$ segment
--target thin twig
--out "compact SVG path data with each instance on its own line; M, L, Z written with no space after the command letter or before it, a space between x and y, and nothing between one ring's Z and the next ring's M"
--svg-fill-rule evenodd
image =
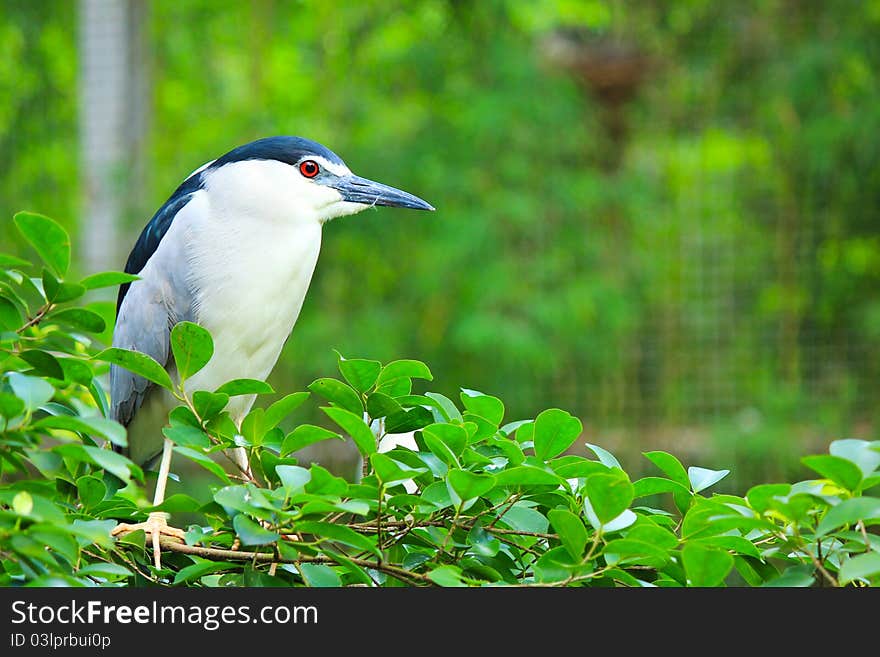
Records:
M301 555L296 558L279 558L276 554L269 552L254 552L187 545L172 538L162 537L159 542L162 548L169 551L198 556L210 559L244 561L251 561L255 563L288 563L293 564L308 563L344 565L329 556L321 555L313 556ZM374 560L346 557L347 561L364 568L376 569L402 581L412 580L426 584L434 584L427 575L416 573L385 563L377 564Z
M48 303L41 307L40 310L21 327L15 332L19 335L29 328L38 324L54 306L50 303Z

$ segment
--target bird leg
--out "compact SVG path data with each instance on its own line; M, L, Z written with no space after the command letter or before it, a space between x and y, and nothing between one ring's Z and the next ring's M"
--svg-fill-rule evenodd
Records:
M121 536L135 531L142 530L151 538L154 556L154 564L157 569L161 569L161 558L160 539L163 535L184 542L185 534L183 530L169 526L167 522L167 514L163 512L151 512L146 522L134 524L120 523L111 532L111 536ZM164 441L159 473L154 496L153 505L158 506L164 501L165 491L170 468L173 445L172 441L166 438Z

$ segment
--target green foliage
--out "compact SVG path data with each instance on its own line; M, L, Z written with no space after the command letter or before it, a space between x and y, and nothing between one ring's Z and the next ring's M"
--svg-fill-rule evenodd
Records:
M526 585L557 586L880 586L880 543L874 529L880 522L880 441L837 440L826 455L806 456L804 461L819 477L793 483L759 484L742 495L708 493L728 472L684 465L670 453L644 453L657 472L634 481L615 456L598 445L588 444L596 459L570 453L582 436L581 422L561 409L548 409L529 420L505 423L501 399L464 389L459 404L436 392L412 393L433 380L430 370L421 362L338 358L341 379L323 377L309 387L336 428L353 438L364 457L363 474L355 483L335 476L318 464L299 464L295 453L304 446L341 437L338 431L301 422L285 433L281 427L300 414L311 393L299 391L252 410L237 428L224 408L232 395L273 393L263 382L240 379L213 391L186 392L181 381L171 381L158 363L134 352L104 349L94 333L67 319L87 287L124 280L111 273L80 282L55 279L72 291L66 301L51 300L40 274L14 258L0 258L0 297L17 319L0 334L0 585L144 585L152 580L169 586ZM175 457L204 468L212 483L205 498L175 493L159 507L149 506L143 470L109 447L126 443L125 429L106 417L108 406L103 384L110 361L167 386L182 403L171 414L164 434L175 443ZM142 531L112 539L109 531L120 521L141 520L153 509L194 517L186 532L189 555L165 542L161 569L155 569ZM172 346L183 379L197 373L214 352L210 334L194 324L180 324L173 331ZM33 224L21 224L22 232L34 236L36 250L60 274L67 237L63 230L33 231ZM231 476L213 459L232 446L246 447L254 477ZM388 426L405 421L414 433L416 449L398 446L378 451L388 438Z

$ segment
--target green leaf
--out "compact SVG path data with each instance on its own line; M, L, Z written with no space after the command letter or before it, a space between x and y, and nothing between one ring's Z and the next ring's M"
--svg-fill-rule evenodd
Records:
M299 533L313 534L362 550L368 551L382 559L381 552L371 539L354 531L346 526L332 523L317 521L301 521L296 524L295 528Z
M297 408L310 396L310 392L296 392L285 396L273 403L266 409L264 419L264 424L267 430L275 427Z
M15 418L24 412L25 408L25 404L23 400L12 394L4 392L0 392L0 416L9 419Z
M647 458L672 480L689 490L691 485L687 472L679 460L674 456L668 453L661 451L643 452L643 455Z
M80 281L80 285L89 290L107 287L133 282L140 279L138 276L127 273L112 271L102 272L90 275Z
M172 424L172 426L162 428L162 432L164 436L172 441L175 445L187 447L193 447L201 449L208 449L211 445L210 437L200 428L182 424Z
M606 562L610 565L616 565L624 563L638 563L657 568L661 567L670 560L669 554L654 544L646 541L631 537L632 532L625 538L611 540L605 546L603 552Z
M19 357L33 367L39 375L60 380L64 380L65 376L64 372L58 360L51 354L40 349L29 349L19 353Z
M333 405L359 415L364 412L364 407L358 394L350 387L344 383L336 379L330 378L320 378L311 383L308 387L308 389L330 401Z
M160 511L171 513L191 513L200 509L203 505L196 499L188 495L178 493L169 496L159 505L149 507L149 512Z
M356 391L363 393L370 389L376 382L382 369L382 365L379 361L360 359L345 359L340 353L338 356L338 366L343 376Z
M602 464L610 468L617 468L623 470L617 459L610 452L596 445L589 443L584 443L597 457Z
M70 431L92 436L96 435L106 439L118 446L127 446L126 431L124 427L115 421L106 418L94 416L76 416L56 415L43 418L33 424L34 428L41 429L57 429Z
M59 224L50 218L40 214L29 212L20 212L14 215L14 221L19 231L34 248L45 263L60 277L66 275L70 262L71 243L67 231Z
M399 378L418 378L428 380L433 380L433 376L430 371L427 365L417 360L412 360L404 359L391 362L384 366L377 379L377 384L384 384Z
M396 484L411 480L421 474L428 472L428 468L413 468L398 462L389 457L384 454L375 453L370 455L370 461L374 471L380 482L385 486L392 486Z
M25 407L28 411L33 412L51 399L55 392L54 387L46 381L40 378L28 376L17 372L9 372L7 376L11 387L16 396L24 403Z
M732 556L726 552L716 548L706 547L696 544L687 544L682 550L682 561L689 586L698 587L713 587L721 585L734 564Z
M318 426L308 424L304 424L296 427L293 432L287 435L284 440L280 451L281 455L285 456L301 449L311 444L325 440L332 439L342 440L344 438L340 434Z
M799 565L790 566L779 576L769 580L760 585L763 587L800 587L804 588L812 586L815 582L812 565L803 564Z
M830 454L847 460L857 465L862 472L863 478L871 475L880 465L880 452L873 447L878 443L872 443L868 441L853 439L834 440L830 445L829 450Z
M97 360L112 363L165 388L173 391L174 386L168 373L162 365L149 356L140 352L111 347L102 351L93 358Z
M527 502L520 501L505 510L499 522L507 526L512 529L529 532L542 533L546 532L549 526L549 521L545 516L535 509Z
M266 529L259 524L241 512L233 517L233 526L237 534L241 541L242 545L247 546L264 545L274 543L281 536L277 533Z
M338 425L352 438L361 454L366 457L377 451L376 438L370 429L360 416L339 407L321 407L321 410L332 420Z
M426 426L422 430L422 434L428 444L428 438L438 440L448 447L451 452L457 457L461 455L467 445L467 434L464 428L460 426L451 424L442 424L437 423Z
M172 329L170 340L176 366L181 383L188 379L207 365L213 355L214 349L213 341L209 331L197 324L187 321L177 323Z
M133 573L127 568L119 564L113 563L92 563L78 570L77 575L83 577L87 576L98 577L109 580L115 580L125 577L130 577Z
M728 475L730 471L726 470L715 471L699 467L688 467L688 477L694 493L697 493L710 487Z
M668 492L690 494L690 489L676 481L660 477L645 477L633 483L634 498L638 498Z
M199 416L204 420L208 420L224 410L229 400L229 396L225 394L212 393L207 391L199 390L193 393L193 404Z
M432 423L433 419L431 412L424 408L420 407L415 407L400 413L396 413L387 417L385 423L385 429L386 433L405 433L418 430Z
M563 479L556 474L534 466L526 465L522 465L504 469L495 474L496 481L496 485L506 487L521 487L525 488L542 485L562 485Z
M304 491L306 485L311 481L312 475L308 469L299 466L291 465L276 465L275 470L285 490L285 495L290 496Z
M872 523L880 518L880 498L872 497L861 497L844 500L828 510L819 523L816 532L816 536L822 536L846 524L853 524L861 520L867 524Z
M438 393L427 392L424 396L436 403L435 407L442 413L443 417L446 421L462 421L462 416L460 412L453 402L447 397Z
M196 463L216 476L227 485L230 481L228 476L223 468L203 453L184 446L175 446L173 451Z
M311 587L320 587L325 588L340 587L342 583L339 576L335 570L327 565L323 564L301 563L298 567L307 585Z
M273 388L267 383L261 380L246 378L240 378L226 382L214 391L218 394L225 394L231 397L234 396L258 394L271 394L275 392Z
M174 581L174 585L184 584L196 581L209 574L229 569L230 567L229 563L223 562L216 562L209 560L205 560L192 556L190 558L197 559L196 563L190 565L180 569L175 575Z
M371 394L367 398L367 409L368 415L372 418L378 418L387 417L404 411L403 407L392 397L383 393L376 392Z
M548 519L559 537L561 542L574 560L582 559L587 540L587 532L582 520L568 509L553 509L548 512Z
M762 514L770 509L773 498L780 497L787 497L791 492L791 484L763 484L752 487L748 492L746 497L750 507Z
M126 483L130 482L133 471L142 480L142 474L141 469L124 456L108 449L103 449L90 446L83 446L83 448L94 462Z
M857 489L862 480L862 472L858 465L842 457L830 455L812 455L803 457L801 461L810 468L844 488L851 491Z
M874 552L869 552L848 559L842 563L839 573L839 580L840 584L844 585L858 579L867 581L869 582L880 574L880 553Z
M487 420L496 426L500 425L504 415L504 406L501 400L497 398L474 390L462 389L460 397L463 404L467 411L473 414L481 417Z
M85 294L86 290L84 286L74 283L60 281L47 269L43 269L42 276L43 287L47 301L57 304L68 302L79 298Z
M66 324L71 327L93 333L101 333L107 328L104 320L101 316L94 312L83 308L68 308L50 314L47 319Z
M0 297L0 332L7 331L17 331L23 324L23 319L16 305L11 301L4 297Z
M585 491L597 518L603 525L616 518L628 508L634 497L634 489L632 485L623 473L617 474L600 474L589 475L585 483Z
M535 455L542 460L546 460L555 457L567 450L574 442L582 432L582 422L561 409L549 409L540 413L534 421L534 443Z
M32 264L27 260L8 254L0 253L0 269L8 269L29 267Z
M463 587L468 585L462 579L462 570L456 566L448 565L444 565L433 569L428 573L428 577L437 585L445 587Z
M464 470L455 469L449 471L447 475L447 484L454 502L457 504L464 503L481 496L487 493L495 487L495 480L494 476L486 474L477 474Z
M498 554L501 547L501 543L497 538L477 524L472 527L468 534L467 540L468 544L472 546L473 552L482 556L493 557Z

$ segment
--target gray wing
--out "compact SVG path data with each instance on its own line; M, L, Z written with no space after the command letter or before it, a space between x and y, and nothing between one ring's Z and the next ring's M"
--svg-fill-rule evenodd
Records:
M116 347L140 352L150 356L168 369L172 367L170 356L170 329L180 321L193 320L195 303L187 254L188 235L192 212L199 210L194 202L188 202L175 213L173 224L169 221L161 239L140 270L135 272L141 278L130 285L120 299L112 345ZM110 378L111 416L128 428L151 396L160 392L153 383L118 366L111 365ZM134 444L141 438L129 431L129 455L144 454L153 450L152 446ZM151 444L157 441L161 450L161 434L150 438Z

